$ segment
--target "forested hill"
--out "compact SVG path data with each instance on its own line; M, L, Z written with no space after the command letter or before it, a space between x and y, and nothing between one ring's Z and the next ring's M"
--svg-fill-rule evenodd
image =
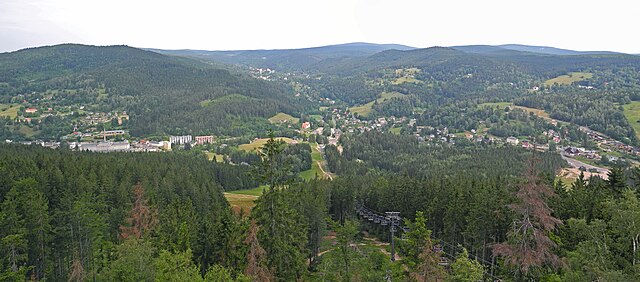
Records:
M322 60L349 57L366 57L382 51L394 49L399 50L410 50L415 48L397 44L348 43L344 44L298 49L264 50L211 51L195 50L171 50L149 49L158 53L190 57L195 57L201 59L232 64L246 65L256 67L269 68L283 70L306 70Z
M130 116L131 135L168 134L223 134L241 134L251 128L260 128L269 125L265 118L280 112L297 113L303 109L302 99L295 98L291 90L284 85L262 81L188 58L174 57L124 46L114 46L102 47L64 44L0 54L0 102L5 104L19 102L29 94L53 93L52 100L86 105L87 110L102 111L126 110Z
M330 73L351 74L364 71L369 72L387 68L413 67L426 68L439 66L451 68L460 66L464 66L471 70L494 69L506 69L501 66L509 66L513 69L524 72L530 75L549 76L558 73L587 68L636 67L640 66L640 57L626 54L594 54L584 53L572 55L554 55L507 49L493 46L476 45L476 46L442 47L432 47L423 49L403 50L386 50L367 57L355 57L324 60L310 67L310 70Z

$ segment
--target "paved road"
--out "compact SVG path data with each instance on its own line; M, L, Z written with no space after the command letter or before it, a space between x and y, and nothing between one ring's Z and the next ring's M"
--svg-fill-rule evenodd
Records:
M599 172L606 174L610 171L609 170L605 168L595 166L591 165L585 163L572 158L568 157L563 154L561 154L562 158L568 162L571 166L575 168L579 168L583 165L587 170L587 171L591 169L595 169Z

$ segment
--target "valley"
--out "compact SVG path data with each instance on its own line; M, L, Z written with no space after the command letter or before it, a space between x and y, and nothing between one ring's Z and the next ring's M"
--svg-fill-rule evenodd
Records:
M7 259L0 260L2 273L45 280L67 280L80 274L98 281L113 281L125 277L159 277L163 273L186 275L172 281L190 281L226 275L228 281L380 281L382 276L399 281L424 278L425 268L444 281L464 272L488 281L499 280L538 281L632 280L637 276L629 224L620 225L618 218L632 220L638 211L640 160L640 57L625 54L577 52L518 45L413 48L401 45L356 43L290 50L213 51L141 49L124 46L55 45L0 54L0 194L1 250L16 249L16 271ZM529 270L508 251L518 239L548 254ZM546 244L534 244L511 231L522 217L536 221L531 230ZM141 264L152 270L131 271L127 262L136 257L150 258ZM614 263L596 267L592 253ZM556 268L551 265L562 258L568 265ZM183 265L166 272L160 265ZM390 260L392 239L396 260ZM609 249L597 249L605 241Z

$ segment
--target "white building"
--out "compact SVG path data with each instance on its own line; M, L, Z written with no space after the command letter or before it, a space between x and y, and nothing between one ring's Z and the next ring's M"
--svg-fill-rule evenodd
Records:
M193 140L191 135L186 135L182 136L171 136L170 139L170 143L175 144L182 144L191 143L192 141Z
M123 142L101 142L97 143L91 142L82 142L77 144L77 149L80 151L103 152L125 152L130 150L130 144L127 140Z
M508 137L506 140L507 143L513 145L518 145L519 141L517 138L512 136L513 137Z

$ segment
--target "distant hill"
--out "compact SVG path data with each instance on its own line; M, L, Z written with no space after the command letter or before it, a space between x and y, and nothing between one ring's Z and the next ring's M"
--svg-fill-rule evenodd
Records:
M608 51L577 51L544 46L535 46L515 44L507 44L501 45L496 46L506 49L527 52L543 54L556 55L587 55L610 54L620 54L620 53Z
M256 67L270 68L284 70L300 70L308 67L323 60L348 57L366 57L385 50L411 50L416 48L403 45L395 44L350 43L317 47L298 49L262 50L213 51L195 50L172 50L146 49L163 54L179 56L185 56L225 63L229 64L248 65Z
M255 79L188 58L170 56L125 46L111 46L103 47L66 44L46 47L26 49L14 52L0 54L0 103L14 103L16 95L39 95L48 90L57 91L58 95L51 98L53 103L64 105L83 104L88 110L99 111L126 110L131 117L130 126L132 135L167 134L224 134L237 135L270 125L266 119L281 111L294 114L302 109L303 99L295 98L287 86ZM22 99L39 99L26 97Z

